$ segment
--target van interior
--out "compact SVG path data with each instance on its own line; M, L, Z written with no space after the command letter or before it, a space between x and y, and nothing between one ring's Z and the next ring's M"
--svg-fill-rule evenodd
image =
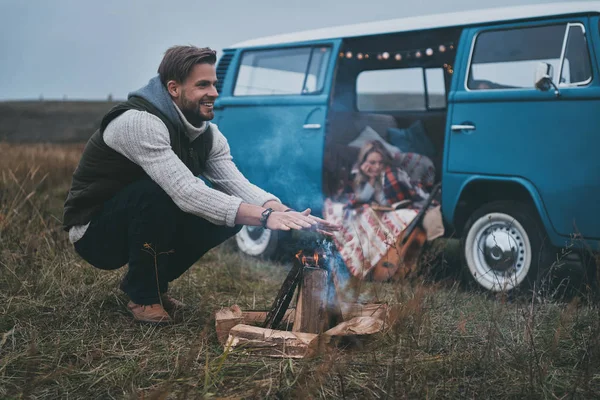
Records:
M373 138L375 132L387 143L405 153L421 154L431 160L435 169L435 181L440 181L447 111L446 105L452 77L457 44L462 30L454 28L406 33L381 35L346 39L341 46L338 65L335 73L327 123L324 164L323 188L326 196L332 196L347 183L352 169L364 140Z

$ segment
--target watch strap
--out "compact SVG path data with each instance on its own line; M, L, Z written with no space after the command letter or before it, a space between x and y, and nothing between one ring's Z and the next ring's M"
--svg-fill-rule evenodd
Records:
M262 226L262 227L266 229L267 221L269 217L274 210L272 208L268 208L262 212L260 222Z

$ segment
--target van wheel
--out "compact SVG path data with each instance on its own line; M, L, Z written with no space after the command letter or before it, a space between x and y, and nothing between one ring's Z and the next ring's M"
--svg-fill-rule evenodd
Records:
M273 258L276 253L278 245L278 235L276 231L255 226L244 226L235 236L238 249L242 252L250 256L268 259Z
M507 201L499 201L483 205L473 213L466 223L461 240L463 261L468 268L468 272L473 281L485 289L495 292L503 291L507 292L519 288L529 288L551 265L554 252L552 248L547 245L547 236L535 209L523 203Z

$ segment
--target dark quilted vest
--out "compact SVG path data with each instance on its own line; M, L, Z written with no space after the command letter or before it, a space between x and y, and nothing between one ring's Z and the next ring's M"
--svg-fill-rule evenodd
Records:
M144 177L145 173L142 168L111 148L104 142L103 135L104 130L109 123L127 110L133 109L148 112L160 118L165 124L169 131L171 147L175 153L190 170L196 176L200 175L204 170L212 144L212 134L210 128L191 143L185 134L183 125L175 125L161 112L149 102L140 97L132 97L127 101L119 104L112 108L103 118L99 128L91 137L85 147L80 161L73 175L71 187L64 205L63 228L67 232L72 226L86 224L102 209L103 203L112 197L119 191L130 183Z

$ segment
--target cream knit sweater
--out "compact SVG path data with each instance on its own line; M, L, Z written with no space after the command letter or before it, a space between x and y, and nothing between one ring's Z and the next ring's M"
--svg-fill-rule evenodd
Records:
M226 139L215 124L210 124L213 135L213 141L203 176L213 184L214 188L207 186L204 181L194 176L190 171L171 149L169 133L166 126L158 117L143 111L129 110L111 122L104 131L104 140L107 145L142 167L147 174L168 194L182 211L199 216L217 225L233 226L241 202L257 205L262 205L270 200L280 201L277 197L250 183L237 168L233 161L228 143ZM207 130L209 123L205 122L202 127L196 128L187 121L177 106L175 106L186 129L186 134L192 142ZM73 243L83 237L90 223L72 227L69 232L69 239Z

